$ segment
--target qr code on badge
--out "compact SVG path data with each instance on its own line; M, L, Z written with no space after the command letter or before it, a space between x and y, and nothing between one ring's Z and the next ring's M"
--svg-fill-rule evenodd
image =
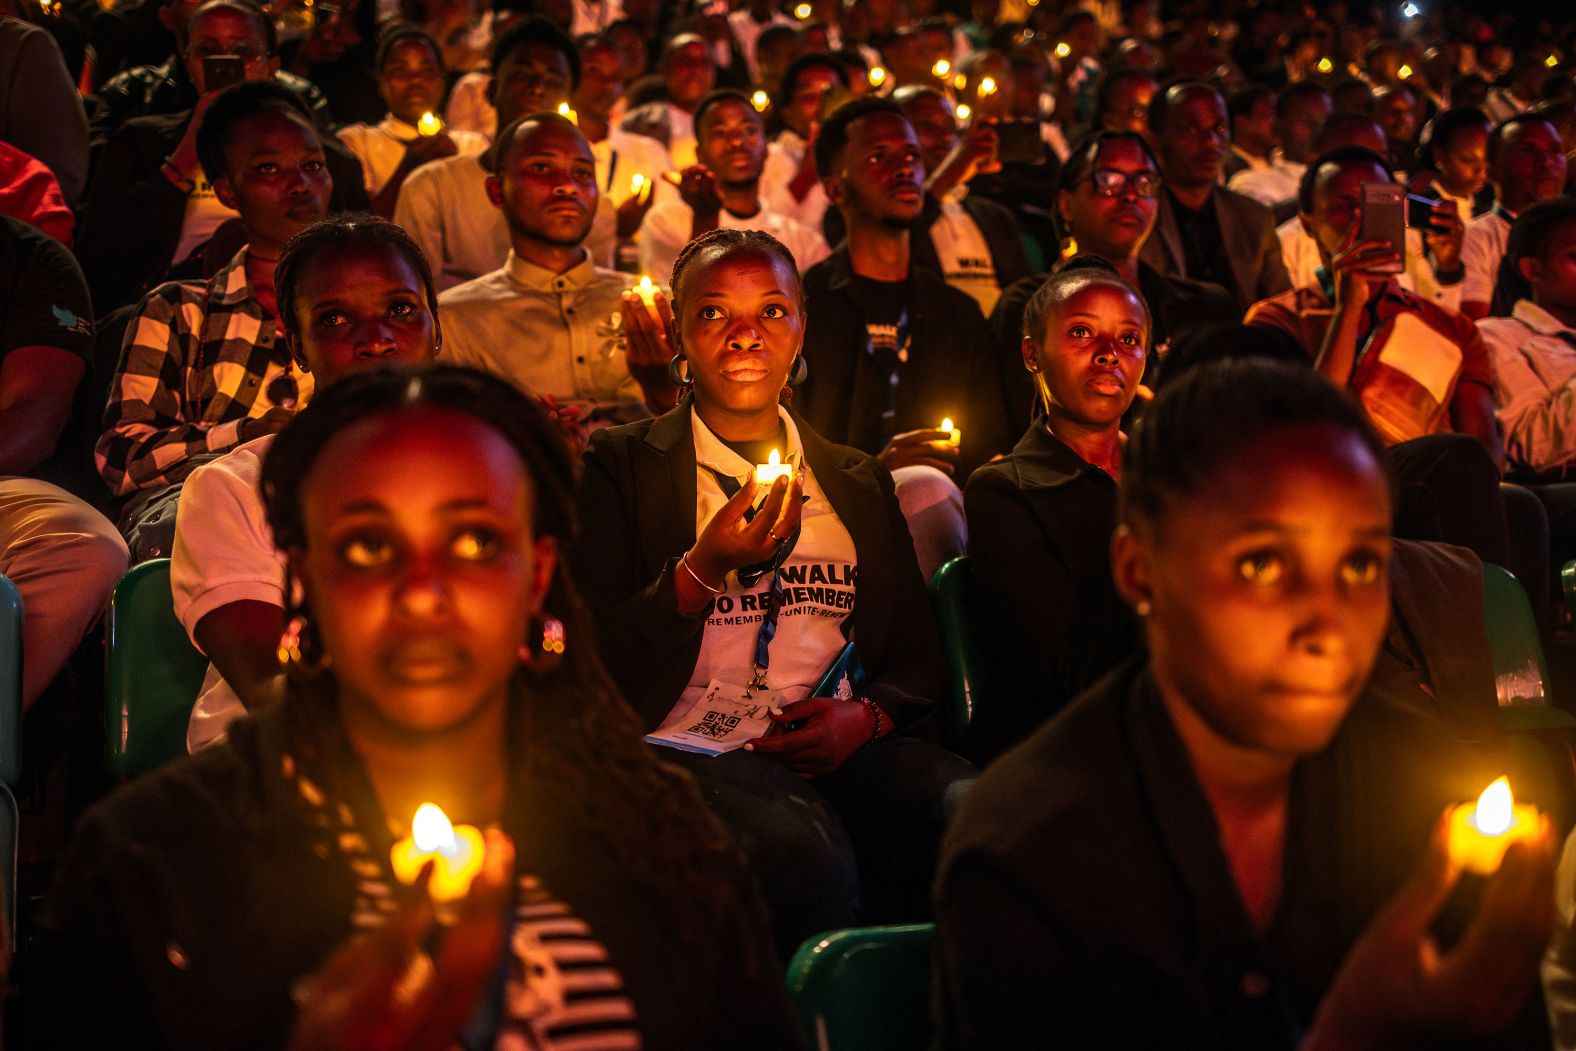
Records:
M725 737L737 728L740 721L739 717L726 715L716 711L709 710L703 713L701 721L691 726L686 732L700 735L715 739L720 739Z

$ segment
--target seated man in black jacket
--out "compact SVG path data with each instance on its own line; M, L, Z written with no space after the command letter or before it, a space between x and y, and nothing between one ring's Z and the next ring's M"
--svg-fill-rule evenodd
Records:
M130 119L101 146L96 157L76 251L88 279L98 316L130 303L166 276L208 277L228 260L242 241L229 240L205 259L197 254L236 212L219 201L197 158L197 129L219 91L206 83L205 60L226 57L241 59L246 82L268 81L277 69L271 23L254 8L237 0L210 0L191 19L181 60L200 94L191 110ZM358 162L332 139L322 143L335 187L331 210L370 210ZM297 93L287 93L308 116L308 108ZM180 264L190 267L171 275Z
M927 574L948 554L961 553L962 497L947 475L962 479L977 465L1011 447L1002 384L989 332L974 300L929 269L912 264L911 227L923 206L925 170L916 134L900 107L887 99L866 98L840 108L823 123L815 145L817 165L830 203L842 212L847 240L805 275L808 317L804 356L809 376L796 394L796 407L822 436L877 456L895 474L902 503ZM920 520L933 513L955 523L952 529ZM939 425L950 418L961 433L957 441Z

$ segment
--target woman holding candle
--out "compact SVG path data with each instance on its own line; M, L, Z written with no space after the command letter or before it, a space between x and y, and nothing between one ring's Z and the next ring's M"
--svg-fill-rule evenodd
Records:
M938 982L944 1046L1371 1048L1454 1046L1498 1032L1529 1000L1552 914L1552 846L1547 825L1505 853L1460 941L1436 945L1429 927L1460 877L1447 845L1446 801L1472 800L1488 779L1461 763L1434 724L1363 693L1389 619L1391 492L1381 446L1356 405L1308 370L1250 360L1199 366L1160 393L1128 443L1112 564L1117 587L1142 623L1150 656L1105 678L981 777L951 829L937 885ZM1046 990L1055 990L1055 1011L1042 1009Z
M584 615L556 555L571 533L571 463L548 416L505 383L459 368L357 372L325 388L276 440L262 477L272 531L289 558L291 624L280 644L292 678L285 702L232 726L227 742L135 782L83 820L37 942L39 1026L64 1046L448 1048L463 1038L467 1046L592 1047L792 1047L795 1041L752 891L722 832L703 811L690 781L639 744L639 724L598 663ZM393 866L408 873L409 839L438 855L430 887L402 888ZM462 840L484 855L465 897L447 883ZM430 802L457 828L414 828L411 819ZM434 903L454 919L448 930L432 930Z
M921 915L947 788L969 774L968 764L917 739L941 684L942 668L925 590L888 472L867 454L828 444L779 400L802 360L803 292L791 255L778 241L759 231L716 230L691 241L675 262L672 298L673 379L688 391L676 408L658 419L598 432L586 453L580 487L582 534L574 549L575 575L587 597L612 674L651 732L668 735L707 721L697 710L716 686L767 699L771 732L717 757L664 752L694 772L712 809L737 832L774 912L779 948L786 954L808 935L858 921L860 874L883 886L901 914ZM862 670L841 689L810 694L852 639ZM772 450L798 473L760 487L755 465L769 466Z

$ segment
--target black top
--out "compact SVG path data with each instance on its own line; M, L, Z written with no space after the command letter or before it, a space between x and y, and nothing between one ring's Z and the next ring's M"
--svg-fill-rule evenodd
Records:
M922 266L911 266L907 282L907 361L900 366L891 419L884 422L893 372L868 348L867 311L845 242L805 274L807 324L803 349L809 376L795 393L794 407L824 439L872 454L879 453L890 433L935 428L949 416L964 434L957 477L961 479L991 456L1009 451L1013 433L1005 427L1006 398L986 324L974 300Z
M142 117L125 122L95 154L93 178L83 210L76 252L88 279L95 306L100 316L134 301L161 281L172 265L184 261L171 259L178 245L188 197L162 174L162 166L183 135L192 113L188 112ZM330 133L319 132L333 184L329 205L330 212L371 210L359 162Z
M570 554L572 575L595 619L603 660L623 693L651 730L659 726L688 684L699 655L711 603L691 617L679 614L673 584L678 560L696 541L697 484L690 398L664 416L595 432L585 453L578 493L580 533ZM859 690L887 710L899 728L926 728L945 673L925 587L889 472L870 456L826 442L802 418L794 417L806 464L854 542L858 557L857 598L843 630L853 638L868 681Z
M1104 471L1089 464L1049 432L1042 417L1031 426L1009 456L980 468L970 477L964 494L974 581L994 644L992 689L977 697L969 730L970 758L983 763L1017 742L1116 665L1136 653L1141 643L1132 615L1111 582L1110 540L1116 519L1117 485Z
M85 367L91 360L93 341L93 316L82 272L69 249L29 224L7 216L0 216L0 360L13 350L31 346L48 346L60 348L83 360Z
M1143 381L1153 385L1155 363L1168 344L1194 329L1217 324L1236 324L1242 316L1227 290L1216 284L1161 273L1142 260L1138 261L1138 288L1151 314L1150 354ZM1023 317L1029 300L1051 274L1033 274L1005 288L988 322L999 349L1002 372L1014 391L1009 400L1015 414L1009 419L1019 434L1027 427L1035 395L1022 362Z
M234 725L227 743L175 762L120 789L85 815L62 864L39 934L23 958L30 1046L70 1048L256 1048L285 1046L296 1015L291 990L350 935L358 887L354 871L311 827L302 791L285 769L298 765L329 797L349 807L370 856L386 869L392 839L365 772L339 734L301 728L327 721L294 699ZM517 763L502 824L516 844L518 871L537 875L606 948L635 1010L646 1048L793 1048L799 1045L755 893L740 863L717 864L717 919L689 938L676 936L686 922L659 882L609 862L609 844L555 800L552 786L532 783ZM319 761L306 739L334 758Z
M1232 280L1213 195L1208 198L1202 208L1196 210L1183 205L1168 188L1167 195L1175 216L1185 256L1186 274L1193 279L1207 281L1223 286L1229 286Z
M1329 749L1296 765L1287 820L1283 893L1268 934L1257 936L1235 888L1216 821L1145 666L1133 664L1118 669L981 776L953 823L943 849L937 895L937 1007L944 1048L1042 1047L1102 1049L1211 1048L1271 1051L1296 1047L1350 945L1420 859L1434 822L1445 805L1472 797L1491 777L1462 764L1435 724L1366 696L1358 702Z

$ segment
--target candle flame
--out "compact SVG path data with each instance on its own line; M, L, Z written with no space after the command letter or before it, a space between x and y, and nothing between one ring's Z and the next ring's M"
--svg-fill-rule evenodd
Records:
M1412 68L1409 64L1404 64L1398 68L1398 77L1401 79L1408 79L1413 76L1414 72Z
M946 59L938 59L934 65L932 71L937 78L944 78L951 72L951 63Z
M422 114L417 123L418 133L424 136L434 136L440 133L443 127L441 120L429 111Z
M1512 792L1506 777L1500 777L1489 785L1479 797L1472 822L1482 834L1494 836L1501 835L1510 829L1514 819Z
M1559 63L1559 57L1555 54L1551 53L1545 58L1544 63L1547 68L1553 68L1557 67Z
M951 417L947 417L942 420L941 429L950 432L955 429Z
M956 89L961 90L965 88L967 83L967 77L962 73L957 73L953 79L953 84Z
M1059 58L1067 58L1071 53L1071 48L1066 42L1059 42L1055 48L1055 55Z
M1321 57L1317 64L1318 71L1322 73L1329 73L1333 71L1334 66L1330 58L1326 57Z
M966 121L971 117L972 113L971 107L966 104L958 104L956 111L957 120Z
M751 95L751 103L757 111L763 112L769 107L769 97L765 91L757 90Z
M808 20L813 12L812 4L807 3L801 3L795 6L794 11L795 16L801 20Z
M642 275L638 287L639 292L643 295L648 296L654 294L654 285L649 275Z
M576 111L571 108L567 102L558 104L557 111L558 114L577 124L578 120Z
M885 80L887 76L887 71L881 66L878 65L870 68L868 75L869 82L874 87L879 87Z
M779 451L775 448L769 453L768 464L773 467L781 466L781 457Z
M995 93L998 87L997 83L993 77L987 76L980 81L978 91L981 96L987 96Z
M440 807L431 803L424 803L417 809L412 822L412 839L419 850L425 852L435 852L452 857L458 849L454 827Z

